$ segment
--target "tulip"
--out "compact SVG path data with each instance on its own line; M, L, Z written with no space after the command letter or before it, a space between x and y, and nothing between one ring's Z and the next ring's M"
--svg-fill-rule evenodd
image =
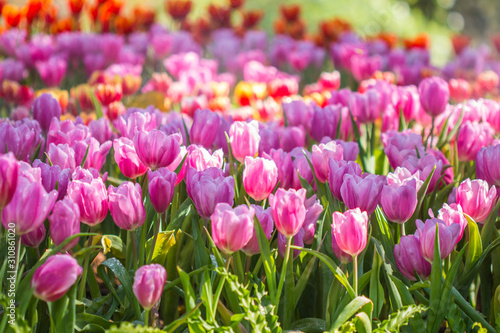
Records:
M477 153L476 160L476 174L477 178L486 180L490 185L500 186L500 168L497 166L500 165L500 145L495 145L488 147L484 147Z
M243 205L238 206L233 209L228 203L218 203L211 217L212 237L214 242L217 247L224 252L230 254L238 251L244 247L250 240L254 232L254 222L253 220L255 212L254 208Z
M45 93L35 99L32 106L33 118L39 122L41 128L44 133L48 132L52 119L55 118L60 119L62 111L59 103L57 99L53 98L51 94Z
M143 265L137 270L134 277L134 281L132 289L140 304L148 311L159 302L167 279L167 273L164 267L158 264Z
M465 213L467 214L478 223L484 223L496 203L496 190L494 186L490 188L486 181L479 179L471 180L467 179L458 186L456 193L456 203L460 205Z
M323 207L318 199L317 201L316 194L305 200L306 213L304 223L302 229L304 230L303 241L306 244L312 244L314 238L316 223L323 210Z
M15 224L15 230L17 235L22 235L38 229L44 222L51 210L57 198L57 191L46 192L43 186L40 182L30 182L26 177L18 177L17 186L11 201L3 208L2 215L2 222L5 228L10 228L9 223Z
M416 180L414 179L404 184L400 184L384 185L380 198L380 203L383 211L389 221L401 224L407 222L413 214L416 208L418 199L417 196Z
M397 167L394 172L388 174L386 179L387 185L399 187L400 186L410 184L413 188L414 186L417 192L418 192L424 182L420 178L420 171L416 171L413 175L409 170L403 167Z
M458 242L462 239L463 233L468 224L461 206L455 203L449 204L445 203L442 208L438 212L438 219L442 220L448 226L453 225L451 224L456 224L460 225L461 229L457 242Z
M300 147L304 147L306 142L306 134L303 127L291 126L292 127L287 127L282 130L280 145L280 148L286 152L291 152L295 148Z
M322 72L318 80L318 84L320 85L323 90L337 90L340 86L340 74L338 71L334 71L330 73L328 72Z
M260 139L258 128L258 124L255 120L248 123L241 121L234 122L231 126L229 130L229 136L233 157L241 163L243 163L246 156L254 157L258 151Z
M189 196L193 201L198 213L202 218L207 219L212 215L218 203L226 203L233 206L235 193L234 192L234 179L232 176L224 177L221 169L211 167L203 171L197 171L192 168L187 171L186 187Z
M350 209L343 213L338 212L334 212L332 216L332 228L333 236L340 250L354 257L358 256L363 251L366 246L367 240L368 216L366 211L362 211L358 208Z
M299 176L302 178L315 189L316 185L314 182L314 175L311 167L309 163L311 159L311 153L308 151L306 151L302 148L297 147L290 152L290 154L293 159L293 165L294 169L292 181L292 188L299 189L303 187ZM306 155L303 155L305 151Z
M105 117L103 117L96 120L92 120L89 124L88 126L90 133L98 142L102 144L107 141L111 139L113 133L112 132L109 120Z
M445 109L449 101L450 97L450 93L448 83L444 80L438 77L429 77L431 78L426 78L421 81L418 88L419 92L420 102L425 112L431 116L435 117L442 113Z
M457 141L457 148L458 156L460 161L471 161L475 159L477 154L483 146L485 147L491 144L493 140L494 131L488 123L483 122L481 123L467 121L460 126Z
M137 133L143 131L149 132L154 129L158 128L157 120L155 116L148 112L129 112L117 118L113 123L114 127L118 130L122 137L125 137L132 140Z
M108 204L108 194L104 182L101 178L97 178L76 180L73 175L73 181L68 185L67 196L78 205L80 212L80 218L81 222L90 226L94 226L102 222L105 218L107 214L109 205Z
M405 277L412 281L416 281L415 274L416 272L420 278L425 279L431 274L431 264L427 261L424 258L420 252L418 238L413 235L409 235L407 236L402 236L398 244L395 245L394 250L394 255L397 267Z
M49 146L47 154L50 161L53 165L58 165L62 170L67 168L73 171L76 166L75 157L75 153L74 149L67 144L58 144L56 145L52 143Z
M83 168L95 168L96 170L100 170L106 161L106 157L110 150L112 145L111 141L107 141L101 144L95 138L91 137L83 141L80 141L74 144L73 148L75 152L75 161L76 165L81 165L84 160Z
M5 154L1 154L0 157L0 211L11 201L14 195L17 186L18 178L18 170L19 168L17 162L13 153L9 153Z
M120 170L123 175L129 178L134 179L145 174L148 168L142 163L137 154L132 140L125 137L122 137L113 141L114 154L114 158Z
M328 105L322 108L314 104L314 114L312 120L311 130L310 133L313 138L314 139L319 142L323 137L327 136L334 139L337 135L337 130L338 124L340 120L341 114L341 105Z
M336 161L343 159L343 150L342 146L332 141L326 144L312 145L312 156L311 160L314 170L316 176L320 182L324 183L328 179L329 173L329 160L333 159Z
M83 269L78 264L77 260L67 254L58 254L48 258L44 264L37 268L31 280L31 287L35 296L40 299L46 302L54 302L63 296L75 283L79 275L82 273Z
M421 106L417 88L414 86L408 86L404 87L399 87L398 90L399 99L396 105L396 110L401 110L398 112L402 112L407 123L415 118Z
M67 187L71 177L71 172L70 168L61 170L61 169L58 165L54 165L50 166L48 164L44 163L37 159L33 163L33 168L40 168L41 172L41 180L42 184L47 192L56 189L56 184L57 186L58 195L57 200L62 200L66 194L67 190Z
M278 170L274 161L262 158L254 158L246 156L245 161L245 168L243 172L243 184L246 191L250 197L257 201L261 201L267 198L271 193L276 185L278 174Z
M60 121L56 118L52 118L47 136L47 146L50 146L52 143L56 145L61 144L67 144L73 146L75 142L81 141L87 139L90 135L89 128L81 123L74 122L70 120ZM80 119L81 122L81 118L76 118Z
M112 218L117 226L122 229L132 231L143 225L145 221L146 213L142 197L142 190L140 184L128 181L121 183L117 188L111 185L108 189L109 197L109 207Z
M134 137L134 145L138 156L143 164L154 170L161 167L166 167L172 163L180 153L180 145L182 138L180 134L167 135L159 130L154 129L148 133L144 131L137 132Z
M193 122L192 126L190 130L190 141L195 144L199 144L207 148L212 146L216 138L219 128L220 124L219 115L207 109L198 109L195 113L193 118Z
M438 182L441 177L443 166L443 161L430 154L418 158L414 156L408 156L403 163L402 166L407 169L413 174L419 172L420 176L420 180L425 181L429 176L431 172L435 169L433 176L430 180L428 188L426 193L428 194L433 192L435 188L438 184Z
M280 137L277 128L270 127L259 128L259 135L261 139L259 145L259 156L262 156L263 152L268 153L273 149L279 149L280 143Z
M352 142L348 141L348 142L341 140L334 140L334 142L342 146L343 152L343 160L348 161L356 161L357 158L359 154L359 146L357 142ZM321 142L324 143L326 142Z
M306 212L305 204L306 190L302 189L297 190L291 189L287 191L281 188L276 191L275 195L271 194L269 197L269 204L272 210L273 217L277 230L287 238L294 236L302 227L305 220Z
M25 120L16 122L12 125L9 121L0 122L0 151L3 153L11 151L18 160L27 161L32 152L42 142L41 131L37 121L31 122L25 119Z
M176 184L180 183L184 178L187 171L190 167L194 168L197 171L201 171L205 170L210 167L213 167L221 169L223 165L224 159L224 154L222 149L218 149L212 153L208 150L203 147L192 144L187 149L187 156L177 178ZM168 170L174 171L175 169L170 165Z
M422 142L422 138L420 135L412 133L400 133L395 135L389 139L386 146L384 151L388 158L390 164L394 169L402 165L403 161L409 156L417 157L417 149L421 156L424 152Z
M156 171L148 171L149 191L151 202L154 208L158 214L163 214L168 208L173 198L177 176L175 173L171 171L166 168L161 168Z
M365 211L370 215L374 212L379 202L381 192L383 188L384 181L380 176L369 174L365 174L361 176L353 175L344 175L343 183L340 189L341 196L343 201L349 209L359 208L363 211Z
M366 92L362 94L355 92L351 94L349 101L349 107L353 115L357 121L363 124L368 123L372 123L379 117L380 109L380 95L375 89L371 89Z
M459 79L450 79L448 84L450 92L451 98L457 102L462 102L470 97L471 93L471 89L472 90L470 85L466 80L458 78Z
M265 235L269 241L272 233L274 229L274 225L272 217L272 212L270 207L264 210L261 206L255 205L251 205L255 212L255 215L261 225ZM257 234L254 232L252 236L246 245L241 249L245 254L250 255L259 254L260 250Z
M278 249L278 253L279 253L281 257L285 258L287 249L287 240L285 236L280 233L278 233L277 241ZM293 243L292 245L300 247L304 247L304 241L303 239L305 234L305 230L304 229L300 229L298 233L293 237ZM300 254L301 250L295 249L294 249L292 253L293 253L293 259L297 258Z
M308 104L301 100L294 100L287 103L282 103L283 113L285 116L286 114L287 126L293 127L298 126L302 126L309 132L311 126L311 122L315 113L314 109L313 104Z
M448 257L457 243L461 232L461 226L458 224L446 225L442 220L435 218L426 220L425 224L420 220L416 220L417 228L414 236L418 239L420 252L426 261L433 262L436 228L439 228L439 239L441 259Z
M353 257L349 254L340 249L337 243L336 239L334 235L334 231L332 228L332 249L335 255L340 262L345 265L353 260Z
M46 230L44 225L42 223L39 228L32 231L21 236L21 243L26 246L36 248L40 245L45 238L46 234Z
M76 234L80 233L80 210L77 204L67 197L62 200L57 202L54 206L52 213L49 217L50 231L50 235L55 245L59 245L67 238ZM78 237L64 246L63 250L68 251L78 244Z
M329 186L333 196L338 200L342 201L341 188L344 182L344 176L349 174L354 175L361 176L362 172L361 167L355 162L350 161L348 162L342 160L338 161L331 159L328 164L329 164L329 176L328 180Z

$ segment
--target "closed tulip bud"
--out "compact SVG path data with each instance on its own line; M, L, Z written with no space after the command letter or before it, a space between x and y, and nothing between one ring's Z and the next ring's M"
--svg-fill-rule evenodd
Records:
M32 108L33 118L38 121L43 132L46 133L49 129L52 119L55 118L60 119L62 111L59 103L57 99L53 98L51 94L46 93L42 94L34 100Z
M107 214L109 205L108 204L108 194L102 178L98 178L77 180L73 176L73 181L68 186L67 196L78 205L80 212L80 218L81 222L90 226L94 226L102 222L105 218Z
M21 236L21 240L22 244L26 246L35 248L39 246L45 238L46 234L46 230L44 225L42 224L39 228L28 233L24 234Z
M11 228L9 224L14 224L16 233L18 235L26 234L39 228L44 222L51 210L57 198L57 191L52 191L47 193L40 182L30 182L26 177L19 177L17 183L16 189L11 201L3 208L2 215L2 222L5 228Z
M127 181L120 184L117 188L111 185L108 189L109 195L109 207L111 215L116 225L120 228L126 230L134 230L143 225L145 221L146 213L142 197L142 190L140 184Z
M500 168L496 167L500 164L500 144L488 147L484 147L477 153L476 160L476 174L477 178L486 180L490 185L500 186Z
M147 310L149 310L159 302L167 279L167 273L164 267L158 264L142 265L136 272L132 289L140 304Z
M274 196L272 193L269 197L269 204L272 210L273 217L277 230L287 238L296 235L297 233L302 227L305 220L306 212L305 204L306 194L306 189L293 190L295 189L286 190L279 188Z
M55 245L59 245L67 238L76 234L80 233L80 210L77 204L67 197L62 200L57 202L54 206L52 213L49 217L50 229L50 235ZM64 246L63 250L67 251L74 247L78 242L78 237Z
M168 135L161 131L154 129L148 133L144 131L138 132L134 137L134 145L138 156L143 164L154 170L161 167L166 167L174 161L180 153L180 143L182 142L182 138L180 134L176 134Z
M171 171L166 168L161 168L156 171L148 171L149 191L151 202L155 210L160 214L164 213L168 208L173 198L175 185L177 177L176 173Z
M114 154L114 158L120 170L123 175L129 178L134 179L145 174L148 169L148 167L142 163L138 156L133 143L131 140L125 137L122 137L113 141Z
M230 254L243 248L250 240L254 232L254 221L253 221L255 212L253 207L249 207L246 205L242 205L232 208L228 203L218 203L211 217L212 237L214 242L217 247L224 252Z
M213 144L216 138L219 128L220 124L219 115L207 109L198 109L195 113L193 118L193 122L192 126L190 130L190 141L194 144L199 144L209 149Z
M334 253L337 258L341 263L346 264L352 261L353 259L353 257L349 254L340 249L337 243L336 239L334 235L334 231L332 228L332 249Z
M323 137L327 136L334 139L337 135L337 129L339 121L341 117L341 105L328 105L323 108L315 105L310 134L315 140L319 142Z
M56 144L50 143L48 150L47 155L53 165L58 165L62 170L67 168L73 171L76 166L75 157L75 153L74 149L67 144L60 144L54 145Z
M460 128L457 140L457 148L458 156L460 161L471 161L475 159L477 154L482 147L485 147L491 144L493 140L494 131L488 123L483 122L481 123L467 121L459 127Z
M245 168L243 172L243 181L244 187L249 196L253 198L254 200L259 201L266 199L273 190L277 182L278 170L274 161L262 158L245 157Z
M241 121L234 122L230 127L229 132L230 142L233 155L240 163L243 163L246 156L254 157L258 151L260 140L258 125L257 121L254 120L248 123Z
M414 119L418 113L421 106L417 88L414 86L406 86L404 87L399 87L397 91L399 99L396 105L396 110L401 110L407 123Z
M448 226L453 224L457 224L461 226L461 231L457 241L457 243L462 239L463 233L468 224L461 206L454 203L448 205L446 202L438 212L438 219L442 220Z
M329 172L329 166L328 164L330 159L334 159L336 161L343 159L343 149L341 145L337 144L333 141L328 142L330 143L325 144L313 145L312 148L312 158L311 158L315 174L319 181L323 183L328 180Z
M77 260L67 254L58 254L48 258L46 262L37 269L34 274L31 281L31 287L35 296L40 299L46 302L54 302L60 298L74 285L77 280L78 276L82 273L83 269L78 264Z
M380 202L382 209L389 221L401 224L409 220L415 211L418 199L417 197L416 180L414 179L405 184L384 185L380 198Z
M332 232L339 249L353 257L358 256L363 251L366 246L367 240L368 216L366 211L362 211L358 208L350 209L343 213L338 212L334 212L332 216Z
M306 213L305 220L302 229L304 230L303 241L306 244L312 244L314 238L316 223L323 210L323 207L318 199L317 201L316 194L305 200Z
M344 175L343 183L340 190L343 201L349 209L360 208L362 211L366 211L370 216L374 211L379 203L381 191L383 190L384 181L380 176L369 174L364 174L363 176L351 175Z
M429 77L431 78L426 78L421 81L418 88L419 92L420 100L422 107L426 113L433 117L435 117L442 113L445 109L449 101L450 97L450 93L448 85L446 81L441 78L437 77Z
M278 233L277 242L278 248L278 252L280 256L284 258L286 254L287 242L286 237L280 233ZM304 247L304 241L303 239L305 234L305 230L301 228L293 238L293 243L292 245L300 247ZM301 250L296 249L292 249L294 250L290 252L293 254L293 259L297 258L300 254Z
M341 187L344 182L344 176L349 174L354 175L361 176L362 172L361 167L355 162L350 161L348 162L342 160L338 161L332 159L328 161L329 167L329 176L328 183L333 196L338 200L342 201Z
M280 148L287 152L291 152L294 148L301 147L305 147L306 138L306 134L303 127L294 126L290 126L283 129L281 135Z
M492 185L491 189L486 181L479 179L471 180L467 179L458 186L456 193L456 203L462 207L463 211L476 221L478 223L484 223L496 203L496 189Z
M379 117L380 109L380 95L375 89L371 89L366 92L362 94L355 92L351 94L349 101L349 107L353 115L357 121L363 124L366 123L372 123Z
M19 169L17 161L13 153L9 153L0 155L0 211L12 200L17 186L18 178L18 173Z
M438 226L441 259L448 257L457 243L461 232L461 226L458 224L454 224L447 226L442 220L435 218L426 220L425 224L420 220L416 220L417 228L414 236L418 239L420 252L425 259L430 262L433 262L436 229Z
M268 240L270 240L271 235L274 229L274 225L272 217L272 212L270 207L264 210L261 206L255 205L251 205L255 212L255 215L261 225L265 235ZM257 234L254 232L252 236L246 245L242 249L243 252L248 255L252 255L260 253L260 249Z
M405 277L412 281L416 281L415 272L417 273L420 278L425 279L431 274L431 264L427 261L424 258L420 252L418 238L413 235L406 236L402 236L399 243L394 246L394 255L397 267Z
M203 218L208 219L213 213L217 204L220 203L226 203L233 206L235 193L234 192L234 179L232 176L224 177L222 170L214 167L211 167L203 171L196 172L196 169L189 169L186 176L186 186L189 197L192 199L199 215Z

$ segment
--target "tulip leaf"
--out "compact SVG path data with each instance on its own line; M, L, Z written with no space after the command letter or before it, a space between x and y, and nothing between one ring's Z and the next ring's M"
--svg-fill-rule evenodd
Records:
M483 249L478 227L475 221L468 215L464 213L466 219L468 224L468 236L469 234L467 249L465 268L465 271L468 271L481 256Z
M433 326L435 322L438 315L442 288L442 264L440 248L439 231L439 225L438 222L435 226L434 253L431 270L430 281L430 296L429 301L430 305L428 318L427 323L427 331L430 333L434 332ZM440 321L439 325L442 323Z
M309 197L310 197L314 194L314 190L309 182L301 176L299 170L297 169L296 171L301 185L307 192L306 196Z
M373 251L373 257L370 281L369 292L369 296L373 303L373 312L374 316L378 318L382 309L384 302L385 297L383 288L380 282L380 278L381 260L379 255L377 251Z
M104 255L110 252L111 252L114 257L118 259L125 259L125 253L124 255L125 247L121 238L115 235L103 235L100 240L102 245Z
M88 144L85 154L80 164L80 167L83 168L86 160L87 159L90 147L90 144Z
M354 322L356 327L357 332L362 333L371 333L372 331L372 322L370 317L364 312L361 312L357 314L356 313Z
M99 316L92 314L83 312L76 314L76 321L75 326L78 331L86 331L86 328L92 328L92 332L100 331L97 329L102 329L103 331L110 328L117 323L108 321Z
M452 139L458 132L462 123L464 115L465 108L463 107L462 109L459 117L455 124L455 125L448 135L445 142L443 143L443 147L446 143L446 142L450 142ZM438 149L441 149L442 147L438 147Z
M185 133L186 139L185 146L187 147L191 145L189 132L183 116L181 117L182 119L183 126Z
M190 198L186 198L186 199L178 209L168 225L166 229L168 231L181 229L182 225L185 220L191 213L193 209L192 208L192 201Z
M496 204L491 211L483 226L481 233L482 244L483 246L484 247L488 245L493 234L493 228L495 227L495 223L498 216L498 213L500 209L500 200L497 200Z
M317 318L303 318L292 323L290 327L290 329L294 331L298 331L308 333L321 333L325 331L326 329L326 323L324 320Z
M360 311L365 312L370 318L372 311L373 307L373 303L370 299L363 296L359 296L351 300L335 320L330 329L330 332L333 332L338 329L347 321L353 316Z
M92 104L96 113L96 118L98 119L103 117L102 105L101 104L97 99L97 98L94 92L89 88L88 87L88 92L91 99Z
M156 241L154 248L151 262L159 264L164 265L169 251L176 243L178 238L181 234L181 230L177 230L177 232L173 231L163 231L158 233ZM146 253L150 253L153 241L153 238L150 238L146 243Z

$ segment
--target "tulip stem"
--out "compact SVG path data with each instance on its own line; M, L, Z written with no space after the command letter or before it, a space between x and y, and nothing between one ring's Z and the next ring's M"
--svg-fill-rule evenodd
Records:
M358 296L358 258L359 257L355 256L353 258L353 287L355 295Z
M127 231L130 233L130 240L132 244L133 258L134 271L135 270L137 270L137 261L138 259L136 241L135 230L129 231L131 230Z
M79 290L78 291L78 300L82 300L84 296L86 288L86 283L88 271L89 264L89 253L87 253L84 260L82 277ZM90 235L87 242L87 247L90 247L92 243L93 237L93 235ZM92 232L92 227L89 228L89 233Z
M235 272L237 276L240 283L244 283L243 278L244 280L244 275L243 266L241 258L241 254L238 250L238 252L233 253L234 264Z
M276 295L276 299L275 303L276 309L276 313L278 313L279 301L281 297L281 294L285 279L286 271L290 255L290 252L293 236L291 237L287 237L287 242L286 253L282 268L280 279Z
M406 236L405 235L405 227L404 222L403 224L399 224L400 232L400 237Z
M147 327L149 326L149 320L150 310L145 309L144 318L144 326Z

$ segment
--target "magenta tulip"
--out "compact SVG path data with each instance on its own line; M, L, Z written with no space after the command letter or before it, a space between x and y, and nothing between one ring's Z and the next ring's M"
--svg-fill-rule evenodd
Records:
M420 100L422 107L426 113L433 117L435 117L442 113L445 109L449 101L450 97L450 93L448 85L446 81L438 77L429 77L431 78L426 78L421 81L418 88Z
M193 118L193 122L192 126L190 130L190 141L194 144L199 144L209 149L213 144L216 138L219 129L220 123L219 115L215 113L208 109L198 109L195 113Z
M344 176L349 174L350 175L354 175L361 176L362 172L361 167L355 162L351 161L347 162L342 160L338 161L331 159L329 162L329 176L328 180L329 186L333 196L338 200L342 201L341 188L344 181Z
M164 213L168 208L173 198L175 185L177 177L176 173L171 171L166 168L161 168L156 171L148 171L149 191L151 202L155 210L160 214Z
M352 114L358 122L363 124L368 123L372 123L379 117L380 109L380 95L375 89L370 89L363 94L356 92L352 93L349 99L349 108Z
M456 193L456 203L462 207L463 211L476 221L478 223L484 223L496 203L496 196L497 192L494 186L490 188L486 181L479 179L472 180L467 179L458 186Z
M43 132L46 133L49 129L53 117L59 120L61 115L61 107L57 99L53 98L51 94L47 93L43 93L38 97L34 100L32 108L33 118L38 121Z
M230 127L229 134L231 148L234 158L241 163L243 163L246 156L254 157L258 151L260 140L258 124L255 120L248 123L241 121L234 122Z
M30 232L22 235L21 238L21 243L26 246L36 248L42 243L45 238L46 234L46 230L44 224L40 224L42 225L37 229Z
M50 229L50 235L55 245L59 245L67 238L76 234L80 233L80 211L78 205L67 197L62 200L57 202L54 206L52 213L49 217ZM63 250L67 251L74 247L78 242L78 237L64 246Z
M187 170L191 167L197 171L201 171L205 170L210 167L213 167L221 169L223 165L224 159L224 154L222 149L218 149L212 153L204 147L191 144L187 149L187 156L177 178L176 184L180 183L185 177ZM174 171L172 169L169 165L169 170Z
M149 310L159 302L167 279L167 273L164 267L158 264L143 265L136 271L132 288L135 295L141 305L147 310Z
M316 228L316 223L319 217L323 211L323 207L320 202L316 197L316 194L305 200L306 213L304 223L302 229L304 230L303 241L306 244L312 244Z
M75 159L76 165L81 165L85 157L85 161L83 165L84 168L95 168L96 170L100 170L106 161L106 157L110 150L112 145L112 141L107 141L101 144L95 138L91 137L87 139L73 144L73 148L75 152Z
M273 217L277 230L287 238L294 236L302 227L305 220L306 212L305 204L306 194L306 189L293 190L295 189L286 190L279 188L274 196L272 193L269 197L269 204L272 210Z
M439 239L441 259L448 257L457 243L461 232L461 226L458 224L446 225L444 221L436 218L427 219L425 223L420 220L416 220L417 228L414 236L418 239L420 252L425 259L430 262L433 262L436 230L437 225L439 230Z
M422 279L426 279L431 274L431 264L427 261L424 258L420 252L418 238L413 235L409 235L407 236L402 236L398 244L395 245L394 250L394 255L397 267L405 277L412 281L416 281L415 274L416 272Z
M243 181L244 187L249 196L253 198L254 200L259 201L266 199L273 190L277 182L278 170L274 161L262 158L254 158L246 156L245 161L245 168L243 172Z
M123 175L129 178L134 179L145 174L148 169L146 165L144 165L137 155L133 142L129 139L125 137L113 140L114 158L120 170Z
M19 169L17 161L13 153L9 153L0 155L0 211L11 201L14 195L17 186L18 178L18 171Z
M270 240L271 235L274 229L274 225L272 217L272 212L270 207L264 210L261 206L255 205L251 205L255 212L255 215L261 225L265 235L268 240ZM256 233L254 232L252 236L246 245L242 249L243 252L248 255L252 255L260 253L260 249Z
M49 257L44 264L37 268L31 280L31 286L36 297L46 302L54 302L63 296L75 283L83 270L78 264L77 260L67 254L60 254Z
M134 230L143 225L145 221L146 213L142 197L142 190L140 184L127 181L122 183L117 188L111 185L108 189L109 197L109 207L111 215L116 225L120 228L126 230Z
M389 139L385 148L385 153L387 156L390 164L394 169L402 165L403 161L409 156L417 157L417 148L421 155L424 153L422 141L422 137L420 135L412 133L400 133L393 136Z
M334 253L337 258L341 263L346 264L352 261L353 261L353 257L349 254L340 249L340 248L337 243L336 239L334 235L334 231L332 228L332 249Z
M94 226L102 222L105 218L107 214L109 205L108 204L108 194L104 183L102 179L98 178L75 180L75 176L68 186L67 196L78 205L80 212L80 218L81 222L90 226Z
M180 153L180 145L182 141L182 138L180 134L176 134L168 135L159 130L154 129L149 132L141 131L136 133L133 140L137 155L143 164L154 170L161 167L167 167L175 160Z
M250 240L254 232L254 216L255 212L253 207L249 207L246 205L242 205L232 208L228 203L219 203L215 208L214 212L211 216L212 237L215 244L222 251L229 254L241 250Z
M458 243L462 239L463 233L468 224L461 206L455 203L449 204L445 203L442 208L438 212L438 219L442 220L448 226L453 224L457 224L461 226L461 231L457 241Z
M67 144L58 144L56 145L52 143L49 146L47 154L49 159L52 165L58 165L62 170L67 168L73 171L77 165L75 161L75 153L74 149Z
M350 174L344 176L343 183L340 190L343 201L349 209L359 208L363 211L365 211L370 215L374 212L379 202L381 192L383 188L384 182L383 176L379 176L370 174L363 174L361 177L356 175L348 175Z
M329 143L316 145L312 145L312 153L311 160L316 176L320 182L324 183L328 179L329 173L329 160L333 159L336 161L343 159L343 149L341 145L334 142L335 141L330 141Z
M480 123L467 121L460 126L457 142L457 148L458 156L460 161L471 161L475 159L477 154L482 148L491 144L493 140L494 131L488 123Z
M500 144L492 146L483 148L477 153L476 160L476 174L477 178L486 180L490 185L500 186L500 168L497 166L500 165Z
M418 199L417 196L416 180L414 179L404 184L400 184L384 185L380 198L380 203L383 211L389 221L401 224L407 222L413 214L416 208Z
M367 240L368 216L366 211L362 211L358 208L350 209L343 213L338 212L334 212L332 216L332 232L339 249L355 258L357 256L363 251L366 246Z

